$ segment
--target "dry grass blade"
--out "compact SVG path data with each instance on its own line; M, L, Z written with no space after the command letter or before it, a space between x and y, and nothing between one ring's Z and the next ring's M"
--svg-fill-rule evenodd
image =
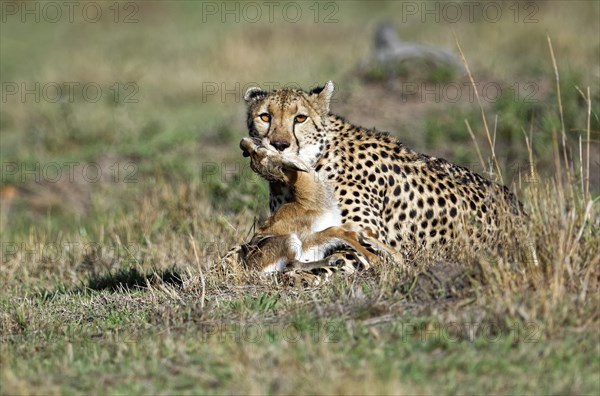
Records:
M486 167L485 162L483 158L478 144L474 134L470 125L470 124L466 118L464 121L466 125L467 129L472 140L477 153L478 158L483 169L487 168Z
M585 184L584 195L586 199L590 198L590 157L591 125L591 103L590 86L587 87L587 95L584 94L579 87L576 86L577 91L581 94L587 105L586 124L586 165L585 178L582 170L582 179L584 176ZM581 152L581 144L580 146L580 154ZM581 163L584 162L580 158Z
M204 275L203 273L201 264L199 258L198 252L194 238L190 235L189 236L190 242L192 246L194 253L195 258L201 282L201 299L200 303L201 305L201 309L204 309L205 301L206 284Z
M582 236L586 226L587 221L590 216L593 205L593 201L591 200L587 202L585 213L583 217L581 226L579 230L575 239L576 242L579 242Z
M555 129L552 129L552 145L554 162L555 170L555 180L557 184L558 199L562 202L564 202L565 197L564 195L562 165L560 158L558 143L558 140Z
M492 139L481 100L477 89L477 85L475 82L469 66L465 56L463 52L455 32L453 30L453 33L457 47L459 51L467 73L469 80L474 91L477 102L479 107L484 128L490 149L492 157L492 162L494 163L498 177L500 182L503 183L502 172L496 157L495 152L494 143Z
M561 133L563 154L563 158L566 168L567 180L571 183L571 176L567 152L566 134L565 130L564 115L561 95L560 84L560 77L555 57L551 40L548 35L547 38L549 48L555 76L557 95L558 104L561 127Z
M524 129L522 129L525 141L528 154L529 164L529 173L528 177L530 181L535 182L537 179L537 173L533 155L533 151L531 137L528 137ZM535 184L537 183L532 183Z

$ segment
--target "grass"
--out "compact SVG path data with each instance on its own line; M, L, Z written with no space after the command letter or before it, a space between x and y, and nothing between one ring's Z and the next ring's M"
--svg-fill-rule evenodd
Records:
M10 96L0 109L1 200L0 331L0 394L147 393L266 393L421 394L425 393L594 394L600 392L599 274L599 112L597 3L538 2L537 24L516 24L508 17L492 26L482 18L472 23L425 23L402 14L402 2L379 3L379 7L339 2L338 24L313 23L310 17L292 25L284 21L222 24L217 17L202 23L199 6L191 3L140 3L139 24L23 23L17 17L1 23L1 82L96 82L108 93L115 82L138 84L137 103L116 102L109 94L94 104L83 100L35 103ZM466 254L454 262L416 262L414 267L400 269L391 263L317 287L293 288L280 279L219 266L217 259L235 244L247 240L256 219L267 215L268 186L250 172L236 145L245 132L242 87L248 82L294 82L306 88L330 79L339 84L333 109L355 123L391 131L414 148L467 165L492 178L500 177L519 195L529 215L528 234L519 246L509 246L510 257L476 257ZM402 38L456 49L453 30L477 81L499 83L503 93L496 101L482 96L481 106L463 94L457 102L404 92L400 81L364 81L355 66L370 53L370 35L377 22L390 15ZM439 90L453 82L468 90L469 76L452 79L442 73L424 81ZM93 163L104 175L93 183L82 169ZM59 164L64 176L51 183L51 164ZM217 84L219 91L209 96L206 83ZM24 171L38 165L41 178ZM67 178L68 162L74 162L73 179ZM593 32L581 41L581 25ZM403 68L401 78L418 79ZM238 92L223 96L222 87ZM549 50L547 34L552 39L553 57Z

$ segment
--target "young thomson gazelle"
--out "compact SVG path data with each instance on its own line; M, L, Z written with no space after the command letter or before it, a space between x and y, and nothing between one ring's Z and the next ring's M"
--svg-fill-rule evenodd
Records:
M270 146L264 146L251 138L243 138L240 144L245 156L251 156L251 169L267 179L280 181L293 188L293 196L291 201L283 205L261 226L250 242L242 246L238 251L239 257L247 267L266 272L297 270L308 270L332 266L342 257L335 253L336 249L347 248L356 252L353 256L364 266L368 267L371 262L379 260L378 256L363 246L365 243L376 251L384 251L394 256L395 251L375 239L370 229L353 230L341 223L342 218L338 204L329 186L318 177L317 173L296 157L289 154L284 155Z

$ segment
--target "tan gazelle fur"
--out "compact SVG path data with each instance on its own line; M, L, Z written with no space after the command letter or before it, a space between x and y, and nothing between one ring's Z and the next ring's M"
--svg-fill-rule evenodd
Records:
M277 180L292 188L293 196L289 202L283 205L262 225L249 243L242 246L239 251L240 259L250 268L265 272L272 272L295 269L309 270L329 264L326 256L338 248L349 247L357 252L356 258L367 266L380 258L365 248L361 242L366 243L374 249L394 254L394 251L373 238L371 229L354 230L343 225L337 201L328 185L319 178L317 173L296 156L289 154L285 155L269 146L261 146L258 139L244 138L240 144L245 156L251 156L251 167L258 173L273 180Z

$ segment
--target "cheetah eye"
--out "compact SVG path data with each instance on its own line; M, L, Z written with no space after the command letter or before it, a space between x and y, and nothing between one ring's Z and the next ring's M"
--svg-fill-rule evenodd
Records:
M260 117L262 121L266 122L270 122L271 118L270 114L266 113L263 113L258 116Z
M298 115L294 118L294 122L297 123L303 123L305 120L306 122L307 116L305 115Z

